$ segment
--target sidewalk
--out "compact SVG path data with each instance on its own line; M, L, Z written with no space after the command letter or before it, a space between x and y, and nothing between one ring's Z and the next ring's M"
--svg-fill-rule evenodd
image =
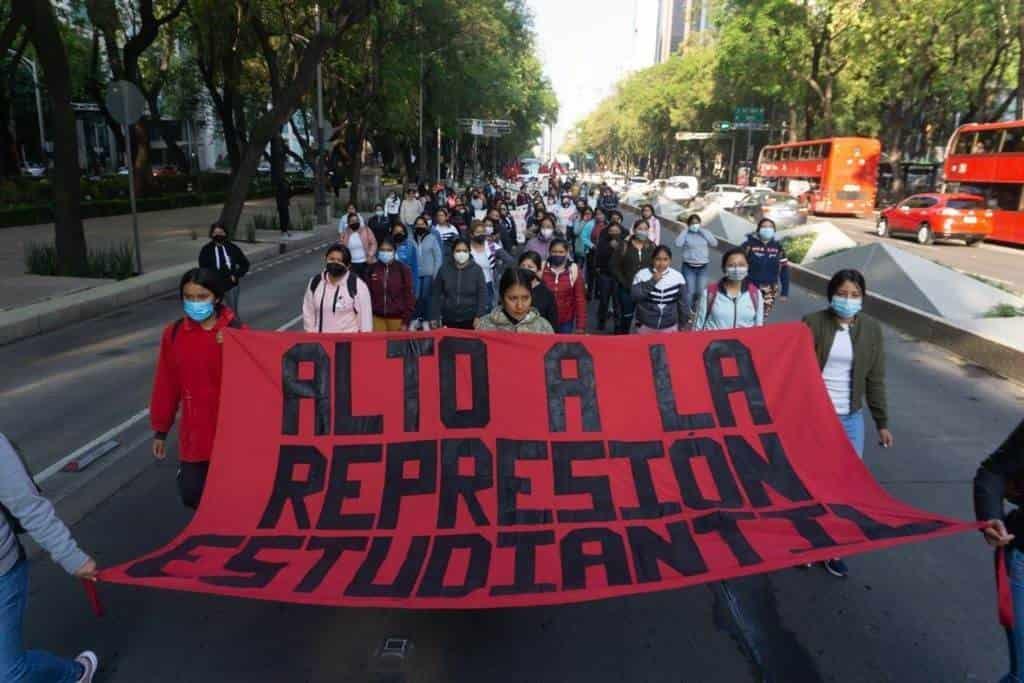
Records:
M38 276L25 273L24 254L27 243L53 243L53 224L46 224L0 229L0 345L65 324L97 315L117 307L167 292L174 288L182 273L196 264L199 250L208 240L209 225L219 217L221 204L138 214L144 275L117 282L107 279ZM334 221L311 232L294 231L287 237L276 231L258 231L256 243L237 242L252 262L270 259L285 250L309 247L329 240L336 232ZM125 215L84 220L87 246L92 248L132 241L132 218ZM251 215L276 213L274 199L246 201L239 224L238 237L243 236ZM313 195L292 197L291 211L297 219L300 205L312 209Z

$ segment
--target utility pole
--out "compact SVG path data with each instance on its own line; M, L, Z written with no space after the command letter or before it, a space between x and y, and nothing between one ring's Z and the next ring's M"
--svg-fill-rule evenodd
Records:
M436 181L440 183L441 177L441 164L442 142L442 131L439 125L437 128L436 143L436 150L437 154L436 165Z
M726 182L731 183L734 176L733 175L735 152L735 130L731 130L730 158Z
M317 145L317 156L315 170L316 187L314 195L315 201L316 220L318 225L322 225L328 223L326 208L327 203L324 185L325 166L324 161L324 134L322 58L317 62L316 73L317 101L317 123L316 127ZM315 30L318 35L321 29L319 1L315 5Z

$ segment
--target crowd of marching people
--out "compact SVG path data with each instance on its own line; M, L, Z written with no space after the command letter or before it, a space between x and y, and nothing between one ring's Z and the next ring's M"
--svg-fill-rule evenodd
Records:
M660 221L651 205L642 206L635 220L627 221L612 188L553 179L543 191L505 190L493 183L460 192L443 183L391 193L367 219L351 204L338 223L338 241L326 249L322 269L310 277L301 296L302 329L314 333L359 333L454 329L549 334L657 334L764 326L777 304L789 296L788 260L771 220L763 218L741 246L726 249L720 258L721 278L712 281L710 273L718 240L695 213L675 236ZM230 241L226 227L216 222L199 256L199 265L182 276L179 293L184 315L164 329L150 405L154 457L167 457L166 437L176 419L180 420L178 487L183 504L196 509L203 493L212 450L220 388L222 330L245 327L238 314L240 283L250 268L243 252ZM855 453L864 456L866 412L871 413L881 447L893 446L886 406L885 355L881 325L861 311L868 286L861 272L842 269L827 284L827 307L805 317L825 387ZM0 500L11 514L0 519L0 620L10 642L18 643L27 592L26 557L16 534L26 529L68 573L94 580L98 571L32 484L14 446L0 435ZM1024 500L1024 424L981 466L976 483L976 505L990 545L1008 548L1004 565L1012 579L1013 609L1024 619L1024 550L1017 550L1024 526L1016 514L1003 518L1003 500ZM27 652L17 644L6 657L20 680L91 681L98 662L91 651L69 661L41 652ZM1009 628L1012 672L1005 681L1024 681L1024 633ZM847 576L848 568L841 558L823 564L833 576Z

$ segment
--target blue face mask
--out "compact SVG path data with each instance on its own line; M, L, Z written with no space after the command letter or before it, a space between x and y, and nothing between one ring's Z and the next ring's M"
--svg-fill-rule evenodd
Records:
M377 254L378 259L384 264L388 264L392 262L394 258L394 251L379 251Z
M212 301L184 301L184 311L187 316L196 322L201 322L209 318L214 312L214 305Z
M834 296L831 300L830 304L832 309L840 318L849 319L853 318L861 311L863 302L862 298L851 298Z
M763 227L758 229L758 233L762 240L767 241L771 241L775 234L775 229L768 227Z
M688 224L688 230L691 232L696 233L700 231L701 225L698 223Z

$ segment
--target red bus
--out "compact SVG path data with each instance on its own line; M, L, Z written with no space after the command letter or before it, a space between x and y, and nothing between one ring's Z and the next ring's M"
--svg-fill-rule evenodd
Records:
M846 214L869 215L873 212L877 190L877 175L881 152L880 141L871 138L838 137L832 138L769 146L762 149L758 165L758 175L780 190L798 194L809 192L811 212L818 214ZM787 182L787 187L779 187L782 181ZM801 181L806 190L801 191Z
M959 128L949 141L944 168L944 176L948 191L963 192L984 196L993 210L992 231L988 240L1024 245L1024 198L1021 191L1024 186L1024 120L986 124L967 124Z

